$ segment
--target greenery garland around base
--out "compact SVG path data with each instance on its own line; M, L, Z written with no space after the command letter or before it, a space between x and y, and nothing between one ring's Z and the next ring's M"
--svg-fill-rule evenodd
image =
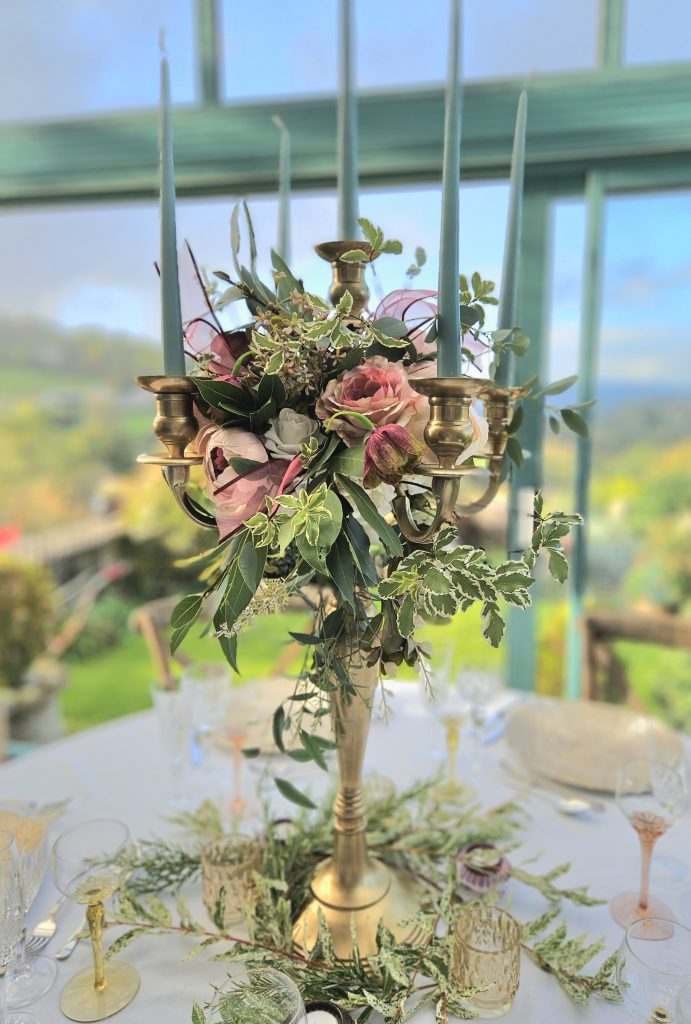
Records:
M515 801L484 809L474 802L452 807L438 802L434 795L437 779L427 779L399 793L368 801L368 840L371 852L389 865L408 869L426 888L430 899L415 918L416 945L400 942L383 926L379 929L376 955L363 960L354 944L351 961L336 958L327 926L321 927L314 947L306 952L294 946L293 923L309 899L309 883L316 863L330 854L332 842L332 795L312 813L302 813L292 822L274 820L266 808L253 899L246 904L246 934L230 934L216 921L213 926L194 920L182 892L183 885L199 878L201 849L205 843L223 832L217 807L207 801L196 812L172 819L187 831L181 841L141 840L129 866L132 872L106 925L129 928L110 944L109 957L143 935L184 934L198 940L185 959L209 952L213 960L240 962L251 968L274 967L295 980L305 1000L328 999L347 1009L364 1008L358 1019L363 1023L376 1010L388 1024L401 1024L424 1006L434 1006L436 1022L444 1024L450 1016L465 1019L475 1015L467 1007L468 990L459 989L451 970L451 936L455 919L469 899L499 900L502 885L479 897L461 886L459 871L468 845L489 844L509 859L507 883L532 887L544 896L548 907L538 918L520 923L522 952L553 978L573 1001L585 1006L592 995L619 1002L615 977L616 953L609 954L593 974L585 969L603 951L603 940L590 941L587 935L570 936L560 916L563 902L587 906L603 904L584 888L562 887L561 880L571 866L566 862L540 874L513 864L527 815ZM192 1024L205 1024L208 1018L200 1002L194 1002ZM160 896L164 893L175 894L175 912Z

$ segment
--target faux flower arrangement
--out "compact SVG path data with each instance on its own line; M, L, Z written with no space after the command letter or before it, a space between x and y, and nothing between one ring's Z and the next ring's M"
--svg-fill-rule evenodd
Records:
M313 633L293 635L307 648L307 663L291 698L276 713L274 734L280 747L288 724L297 725L301 758L323 762L323 746L301 725L305 714L326 715L328 696L336 687L355 694L346 666L348 646L365 652L369 665L379 664L382 673L402 662L415 666L425 659L414 632L424 617L448 619L478 602L482 605L483 635L496 647L504 634L503 603L528 607L537 554L546 548L552 574L562 582L568 571L560 542L580 517L556 512L543 517L541 497L535 500L536 527L531 547L519 558L491 565L482 549L459 544L454 526L441 529L434 543L423 546L406 541L390 512L395 495L404 494L419 522L429 521L434 505L425 477L413 475L420 462L437 462L425 446L424 429L429 417L428 399L415 391L415 380L435 375L436 293L406 288L384 298L373 315L354 316L349 291L333 309L306 288L277 254L272 252L273 288L261 282L256 271L256 248L248 213L250 267L240 264L239 206L230 221L234 276L216 272L225 289L207 282L204 313L186 323L186 347L197 363L193 377L201 426L196 446L203 457L207 497L213 504L219 531L219 544L198 558L204 590L181 600L173 614L172 649L177 647L206 605L227 660L237 669L237 634L259 611L280 611L290 596L312 582L318 584ZM485 332L485 308L496 303L493 284L476 274L459 282L463 339L458 339L471 374L499 361L509 351L522 355L529 342L518 329ZM342 256L345 261L370 262L383 253L401 253L402 246L364 218L359 222L368 243ZM242 299L253 319L243 330L223 332L214 311ZM481 467L487 439L487 422L472 409L473 438L461 460ZM520 443L511 436L508 454L520 459ZM419 249L408 276L416 274L425 256ZM570 381L558 383L536 394L559 393ZM514 434L522 418L518 408L508 433ZM202 280L190 252L195 275Z

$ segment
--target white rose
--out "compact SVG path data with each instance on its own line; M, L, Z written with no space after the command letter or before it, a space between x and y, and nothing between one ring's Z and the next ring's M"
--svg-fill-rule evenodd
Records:
M322 440L322 435L319 430L319 424L306 415L300 414L289 408L283 408L278 415L270 420L271 425L264 435L264 442L267 449L272 455L281 458L292 459L299 454L301 445L314 436L317 440Z

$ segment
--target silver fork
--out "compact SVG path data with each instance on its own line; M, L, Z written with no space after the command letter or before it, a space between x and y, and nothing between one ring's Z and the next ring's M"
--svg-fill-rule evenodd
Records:
M50 912L47 917L38 923L33 930L30 938L26 941L24 949L26 953L31 954L38 952L45 947L55 933L57 927L56 920L57 915L66 897L62 896L57 902Z

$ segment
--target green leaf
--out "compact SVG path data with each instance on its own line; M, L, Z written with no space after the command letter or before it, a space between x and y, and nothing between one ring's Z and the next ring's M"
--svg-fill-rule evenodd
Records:
M560 583L564 583L568 576L568 563L563 553L558 550L549 550L549 571L552 577Z
M206 1017L204 1012L201 1006L196 1002L194 1002L192 1010L192 1024L206 1024Z
M172 634L170 640L170 653L174 654L182 641L200 614L203 603L203 595L189 595L181 600L174 608L171 617Z
M571 375L550 384L536 393L533 397L539 397L553 395L557 395L569 389L578 379L577 375Z
M336 307L336 313L347 316L351 311L353 303L353 297L350 291L346 289L340 299Z
M498 647L502 640L505 626L504 620L494 605L483 609L483 634L490 643L492 647Z
M345 262L361 263L369 261L369 256L364 250L355 248L344 253L339 257L340 261Z
M306 809L316 809L316 806L310 798L299 790L289 781L275 776L274 780L279 792L288 800Z
M286 400L286 394L285 387L281 378L274 374L266 374L262 378L259 383L257 390L257 395L258 405L262 406L272 401L275 405L280 406L284 404Z
M550 414L548 419L549 425L552 431L555 435L559 435L561 425L559 420L555 415Z
M242 290L235 285L230 285L215 301L215 307L226 306L245 297Z
M375 226L368 218L360 217L358 223L366 239L372 245L374 249L377 249L383 240L383 235L380 229Z
M286 717L282 705L279 705L275 710L272 721L272 730L275 745L282 753L285 749L283 739L283 735Z
M522 449L520 444L516 438L510 436L507 441L506 448L506 453L514 464L520 468L523 464L524 459Z
M228 403L243 411L251 411L255 403L251 392L232 383L215 379L196 377L194 382L202 398L212 406L217 407L222 403Z
M431 566L425 573L425 583L427 587L432 593L442 595L450 593L452 586L447 576L437 568Z
M379 246L379 251L384 254L394 254L399 255L402 253L403 249L402 243L398 240L391 239L393 240L388 240Z
M415 260L418 266L421 267L425 265L427 257L425 249L421 247L416 247L415 252Z
M355 567L351 550L346 536L342 533L334 543L327 557L327 566L331 577L339 591L343 599L351 608L355 609L354 580L354 573Z
M346 494L362 517L377 533L385 547L394 555L403 556L403 550L400 539L394 529L383 519L371 499L363 489L349 478L337 474L336 479L340 489Z
M405 322L397 318L389 316L384 316L372 322L372 326L381 333L393 338L399 339L407 336L409 329Z
M301 556L313 569L322 574L328 576L329 572L325 557L325 552L317 547L309 543L305 535L301 534L296 539L296 545Z
M414 631L414 616L415 608L413 600L409 593L404 598L400 606L397 611L397 620L399 631L403 637L411 637Z
M293 631L289 631L289 635L295 639L299 643L303 645L321 645L325 642L323 637L315 634L309 634Z
M364 445L345 449L337 453L330 462L330 467L332 472L341 474L345 476L362 479L364 472Z
M259 462L241 457L234 457L229 460L230 467L239 475L242 475L251 471L263 464Z
M364 580L370 585L376 586L379 580L377 570L371 555L369 539L361 524L353 516L349 516L344 519L344 527L348 542L356 564Z
M510 435L513 435L517 433L521 426L524 418L524 406L517 406L513 414L512 418L506 432Z
M256 260L257 256L257 251L255 235L253 225L247 203L244 199L242 203L247 225L250 251L250 265L253 272L255 271Z
M579 413L568 407L564 407L560 411L561 416L566 426L572 431L580 436L585 438L589 437L589 430L587 422Z
M311 735L303 729L300 729L299 734L300 741L312 760L324 771L328 771L328 765L324 756L324 752Z
M241 242L239 227L239 217L240 207L237 203L232 210L230 222L230 228L231 250L233 260L236 270L239 276L240 271L238 258Z
M237 557L230 567L228 572L226 585L219 610L227 626L230 630L240 615L245 609L254 595L262 577L267 553L266 548L255 548L247 537Z
M331 518L323 516L319 519L318 538L316 546L326 552L330 549L341 532L343 516L343 507L339 498L334 490L329 489L326 493L324 504L326 508L331 514Z

